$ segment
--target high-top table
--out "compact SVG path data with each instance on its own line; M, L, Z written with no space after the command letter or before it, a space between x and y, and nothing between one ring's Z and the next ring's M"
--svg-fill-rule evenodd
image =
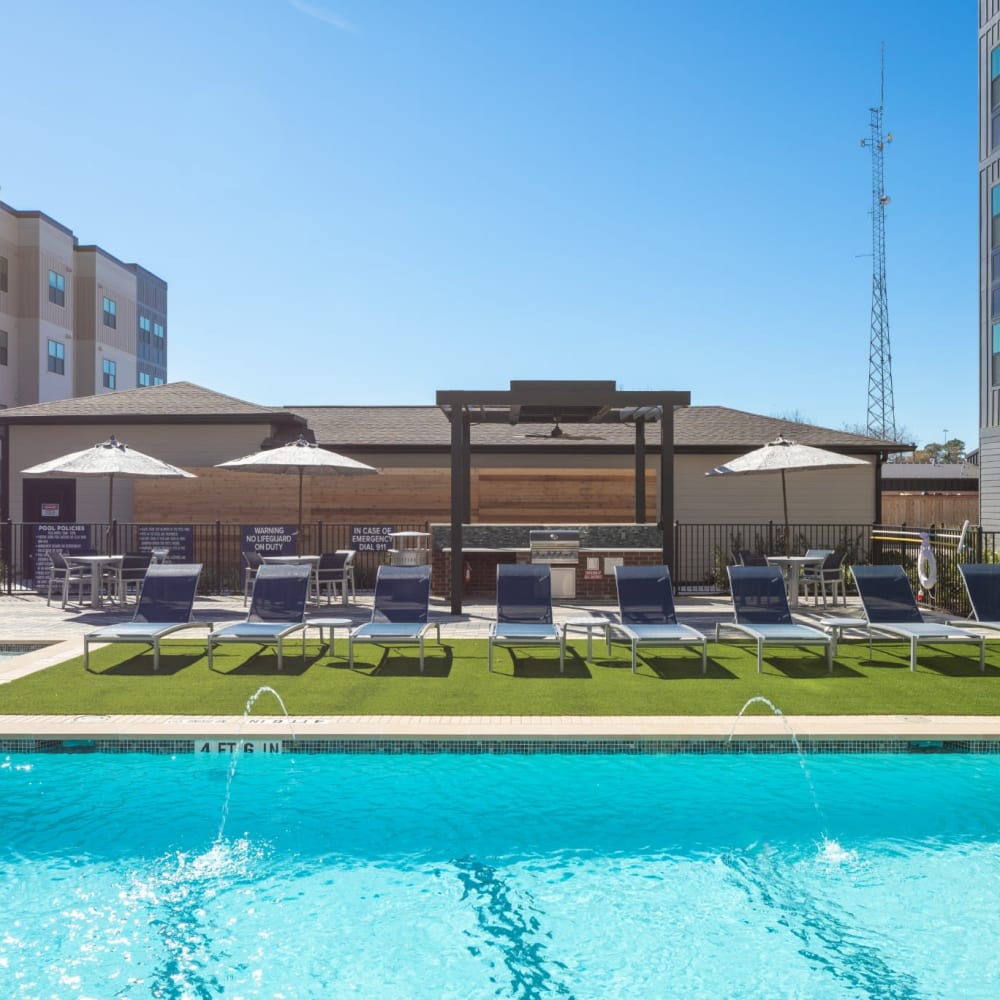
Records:
M799 605L799 597L801 570L803 566L820 566L824 561L825 556L766 556L768 565L776 565L781 567L784 574L790 609Z
M110 567L116 572L116 594L120 604L122 592L122 568L124 556L120 555L83 555L66 553L65 557L68 563L88 566L90 572L91 606L95 608L101 608L103 604L103 595L102 578L104 574L105 567Z

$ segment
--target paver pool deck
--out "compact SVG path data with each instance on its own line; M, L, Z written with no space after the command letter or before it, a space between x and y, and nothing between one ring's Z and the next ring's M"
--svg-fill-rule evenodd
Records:
M737 710L726 716L344 716L293 717L257 715L245 722L242 713L229 716L154 716L118 715L0 716L0 738L62 740L208 738L243 736L286 738L291 730L297 739L463 739L598 740L624 739L719 740L734 734L745 739L788 739L789 727L801 739L845 741L899 740L904 741L1000 741L1000 716L776 716L770 713L745 715L733 729ZM97 611L46 605L45 599L33 594L0 595L0 642L47 643L46 647L0 663L0 698L3 683L82 654L82 635L93 628L130 618L133 609ZM431 608L432 620L440 622L442 638L485 638L496 610L493 603L468 602L461 616L451 615L448 602L434 599ZM731 620L731 605L726 594L678 594L677 612L681 619L713 637L715 622ZM200 598L195 605L195 619L222 623L239 620L246 616L242 596ZM357 624L371 619L371 594L361 594L347 607L337 604L310 609L308 619L344 617ZM612 615L615 607L607 603L575 601L558 603L553 610L556 623L583 615ZM849 599L847 608L800 603L795 617L808 624L820 617L858 615L859 605Z

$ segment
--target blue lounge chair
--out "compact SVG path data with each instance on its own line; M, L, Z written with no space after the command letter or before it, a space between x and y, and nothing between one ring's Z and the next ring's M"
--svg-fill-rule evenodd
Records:
M669 567L663 565L649 566L615 566L620 623L612 623L610 631L623 635L631 646L631 667L634 674L637 668L637 647L642 646L700 648L703 674L707 671L707 639L704 634L686 625L678 623L675 611Z
M972 609L972 613L977 625L983 628L1000 630L1000 564L958 564ZM963 623L955 622L951 624L959 625Z
M925 621L914 597L911 585L901 565L883 566L852 566L851 570L861 599L869 633L907 641L910 646L910 670L916 671L918 646L922 643L930 644L960 642L974 644L979 647L979 669L984 672L985 666L984 638L979 635L950 624Z
M136 609L131 621L101 627L84 635L84 668L89 671L89 647L91 643L111 643L120 642L149 644L153 651L153 669L158 671L161 639L183 629L202 627L212 628L212 623L190 621L202 564L178 564L150 565L144 577Z
M560 672L564 671L565 649L565 632L553 623L551 595L551 574L548 566L525 564L500 564L497 568L497 620L490 625L488 640L488 668L492 672L494 646L523 647L535 645L558 645Z
M783 575L779 567L729 566L727 569L734 609L734 622L716 624L716 641L720 638L721 628L733 629L753 639L756 643L757 671L761 673L764 648L768 646L819 646L824 648L829 672L833 672L832 637L816 628L794 622L789 608Z
M263 564L257 571L254 578L250 609L245 621L225 626L208 634L209 670L213 669L213 651L215 646L228 643L250 643L262 646L276 645L277 667L280 672L283 665L283 641L295 632L302 631L302 656L306 651L306 632L305 608L312 576L312 566L307 564Z
M371 621L352 630L349 636L349 668L354 669L354 643L359 642L370 642L384 646L418 644L420 672L424 671L424 639L431 628L435 629L440 643L440 624L429 620L429 605L431 578L431 566L400 567L380 566L377 574Z

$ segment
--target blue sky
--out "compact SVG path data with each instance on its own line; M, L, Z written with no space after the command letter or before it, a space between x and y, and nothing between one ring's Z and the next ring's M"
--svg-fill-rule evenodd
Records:
M610 3L585 0L379 2L375 0L176 0L156 5L125 0L2 2L5 77L9 82L0 147L0 198L20 210L42 209L87 242L148 268L169 282L169 375L264 404L433 404L437 389L504 389L512 378L600 378L630 389L690 390L694 404L717 404L839 428L865 425L871 298L871 159L859 145L879 96L880 42L886 43L885 127L895 135L885 159L887 273L896 421L917 443L959 436L972 448L978 440L977 5L905 0L649 2Z

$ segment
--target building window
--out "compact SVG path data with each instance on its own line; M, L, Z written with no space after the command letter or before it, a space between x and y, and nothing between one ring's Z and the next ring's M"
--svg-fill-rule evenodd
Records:
M139 329L148 335L151 331L151 321L149 317L144 315L139 315Z
M0 330L0 366L8 366L8 332Z
M0 255L0 292L8 292L8 261L6 257Z
M154 336L162 340L164 337L164 326L158 322L153 325L153 330Z
M995 387L1000 385L1000 323L993 323L991 330L991 384Z
M114 390L116 387L116 362L105 359L103 362L103 386L108 389Z
M49 302L61 306L65 306L65 280L64 276L54 271L50 270L48 274L49 287L48 294Z
M116 302L108 297L103 297L103 322L105 326L112 328L116 328Z
M138 386L141 387L150 386L152 383L151 375L147 372L141 371L138 374Z
M992 50L991 55L991 93L990 102L991 112L1000 108L1000 45Z
M48 372L63 375L65 374L65 348L63 343L49 339L48 344Z

